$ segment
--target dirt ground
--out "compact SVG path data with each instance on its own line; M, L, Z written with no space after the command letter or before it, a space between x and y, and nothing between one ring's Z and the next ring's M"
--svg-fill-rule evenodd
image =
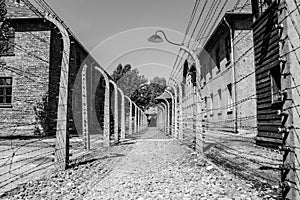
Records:
M206 155L204 156L223 169L248 182L253 187L260 191L265 191L265 194L280 200L280 172L279 167L282 162L282 156L279 151L257 146L255 143L255 134L243 134L239 135L231 133L227 133L214 131L215 132L210 131L205 133L205 139L206 143L204 149Z
M92 136L92 151L88 152L83 149L82 140L77 137L71 138L72 151L71 168L64 172L56 173L53 169L53 153L46 154L53 151L54 139L28 139L0 140L0 147L1 156L0 163L0 181L2 194L6 191L11 190L0 198L7 199L21 199L25 198L44 199L50 194L55 199L82 199L84 195L86 199L98 193L97 187L94 193L90 193L97 183L106 183L101 180L110 175L112 171L123 171L124 166L131 168L144 168L139 172L143 174L144 169L148 178L140 177L146 184L130 176L136 172L129 173L130 181L127 185L138 184L147 191L147 184L162 183L167 188L171 186L163 182L176 182L177 192L184 191L179 182L173 177L190 176L196 187L202 187L209 192L200 197L204 199L214 199L210 195L221 188L223 197L237 194L229 193L229 189L235 191L235 187L245 190L244 198L249 197L248 190L261 199L280 199L280 191L279 187L280 173L277 169L281 161L282 156L279 152L256 146L253 135L238 135L221 132L206 132L204 149L206 158L228 174L228 178L232 176L238 185L229 186L231 180L213 170L207 169L203 171L202 167L210 167L209 163L204 164L197 157L197 162L190 156L194 145L192 136L186 137L183 145L179 145L161 132L155 131L150 134L144 132L117 145L107 148L101 147L101 136ZM149 198L171 198L173 194L171 191L162 191L156 187L151 190L158 190L154 197L149 194ZM197 193L190 192L183 196L177 195L175 199L180 198L192 199ZM165 173L154 172L158 175L148 177L151 165L157 172L157 167ZM165 176L172 177L161 182L160 177ZM205 184L209 184L214 190L208 190ZM219 186L215 184L217 179L221 181ZM109 197L114 198L115 193L111 192ZM133 199L142 195L137 192ZM115 178L111 178L112 184L114 185ZM242 197L228 199L243 199ZM153 183L149 179L155 178ZM190 168L192 163L195 168ZM187 150L182 150L184 146ZM162 156L157 156L158 152ZM124 184L127 180L125 176ZM22 184L15 189L18 184ZM69 191L73 192L71 196ZM131 196L130 192L126 194Z
M1 198L6 199L119 199L176 199L180 200L184 199L223 200L227 199L236 200L248 200L271 199L269 198L264 198L265 193L258 191L253 187L242 180L232 175L224 173L201 157L195 156L193 150L188 148L169 136L160 131L155 128L149 128L137 135L109 148L99 148L77 159L77 161L71 164L71 168L65 171L57 173L53 173L38 180L20 185L19 187L4 194Z
M34 136L30 135L8 135L0 137L0 195L7 191L12 189L20 184L38 179L54 170L54 163L55 137L42 137ZM71 162L76 159L87 153L84 147L82 138L76 136L70 138L70 158ZM103 144L102 136L100 135L91 135L91 148L92 150L102 146Z

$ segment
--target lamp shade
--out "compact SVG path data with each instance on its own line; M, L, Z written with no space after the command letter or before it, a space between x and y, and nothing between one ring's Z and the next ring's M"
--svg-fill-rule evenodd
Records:
M163 41L163 40L159 35L155 34L151 36L148 38L149 43L150 42L155 43L162 43Z

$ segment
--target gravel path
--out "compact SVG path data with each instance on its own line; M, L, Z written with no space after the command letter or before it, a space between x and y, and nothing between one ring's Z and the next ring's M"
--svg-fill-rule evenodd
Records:
M181 145L176 141L166 136L157 129L153 128L149 128L138 140L131 150L106 177L98 182L83 199L174 199L217 199L221 200L236 199L263 199L258 196L258 192L253 189L248 185L227 175L224 175L213 166L202 160L196 159L190 150Z
M167 136L156 128L149 128L140 134L124 141L117 145L107 148L101 148L83 157L78 163L74 163L73 167L63 172L55 172L39 180L26 183L0 197L2 199L53 199L58 200L97 199L128 200L135 199L139 200L162 199L195 200L199 199L208 200L241 200L272 199L257 191L248 184L232 176L217 170L215 166L197 157L192 151L175 140Z

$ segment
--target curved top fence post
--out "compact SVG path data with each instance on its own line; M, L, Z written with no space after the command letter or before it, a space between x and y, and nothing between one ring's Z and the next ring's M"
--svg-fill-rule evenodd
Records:
M110 146L110 112L109 107L110 109L110 102L109 104L110 98L110 82L108 77L105 72L105 71L98 67L95 67L95 69L99 71L102 75L105 81L105 90L104 107L104 121L103 130L104 146Z
M62 36L63 44L63 49L61 52L63 53L61 63L61 69L59 87L59 93L57 113L57 126L56 130L55 161L57 168L62 169L66 169L68 164L69 156L69 150L68 143L69 145L69 140L67 132L67 120L68 98L68 81L69 69L70 47L70 41L69 34L62 24L51 15L44 15L45 19L54 24L58 29Z
M114 89L114 140L116 143L119 141L118 130L118 126L119 128L118 123L118 88L115 82L111 80L110 79L110 83L113 85Z
M129 97L125 95L125 98L127 98L129 102L129 111L128 124L129 126L128 135L132 135L132 101Z
M123 91L119 88L117 89L120 91L121 95L121 139L125 139L125 99Z

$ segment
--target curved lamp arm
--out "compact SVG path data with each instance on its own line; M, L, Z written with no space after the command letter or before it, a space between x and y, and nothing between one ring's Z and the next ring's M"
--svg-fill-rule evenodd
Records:
M162 33L162 34L167 42L174 45L178 46L182 46L184 44L181 44L175 43L169 40L166 36L165 32L161 30L157 30L155 33L155 35L151 36L159 40L161 40L161 41L158 42L162 42L162 39L160 37L158 34L158 33Z

